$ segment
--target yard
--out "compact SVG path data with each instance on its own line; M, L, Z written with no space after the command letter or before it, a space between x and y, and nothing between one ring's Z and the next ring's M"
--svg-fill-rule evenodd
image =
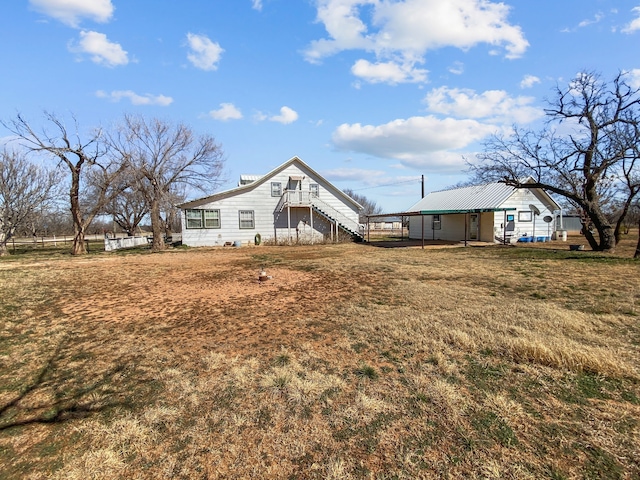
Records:
M172 250L159 254L137 251L72 257L58 252L38 252L0 259L0 478L106 478L316 478L320 479L447 478L640 478L640 284L638 262L631 259L636 237L631 234L619 256L569 251L566 244L527 244L514 247L479 247L377 248L365 244ZM257 282L263 267L272 280Z

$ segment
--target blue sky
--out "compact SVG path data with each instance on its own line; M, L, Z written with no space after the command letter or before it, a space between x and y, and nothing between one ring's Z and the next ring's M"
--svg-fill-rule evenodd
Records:
M73 113L84 127L108 126L118 122L126 112L188 123L196 132L213 134L225 152L227 182L222 188L235 186L241 173L264 174L296 154L340 188L350 188L376 201L386 212L405 210L420 198L420 175L424 175L426 192L442 189L465 179L465 158L472 161L484 138L515 124L534 127L543 120L544 100L552 95L552 89L584 69L600 72L606 79L627 70L631 81L640 87L640 0L509 0L501 3L485 0L92 0L13 0L3 3L0 18L0 65L0 118L8 120L20 112L35 126L41 122L43 109L63 116Z

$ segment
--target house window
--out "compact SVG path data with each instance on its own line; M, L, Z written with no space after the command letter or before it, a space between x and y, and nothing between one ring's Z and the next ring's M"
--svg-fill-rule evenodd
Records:
M279 182L272 182L271 185L271 196L274 197L280 197L282 194L282 184Z
M319 197L319 185L317 184L310 184L309 187L309 189L311 197Z
M204 228L221 228L220 217L220 211L216 209L216 210L203 210L204 222Z
M254 217L254 210L240 210L239 213L239 229L251 229L255 228Z
M521 222L531 222L532 220L532 212L528 210L526 211L519 211L518 214L518 221Z
M203 210L193 209L191 210L186 210L186 228L189 229L216 228L220 228L220 210Z
M186 229L197 229L202 228L202 210L186 210Z
M432 216L432 229L435 230L440 230L441 228L441 216L438 214Z

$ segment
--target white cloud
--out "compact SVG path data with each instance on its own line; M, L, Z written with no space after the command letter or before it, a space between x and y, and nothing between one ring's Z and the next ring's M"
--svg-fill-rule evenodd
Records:
M253 116L253 118L254 120L259 122L264 121L268 119L268 115L267 115L260 111L257 111Z
M363 59L359 59L353 66L351 70L354 76L361 78L370 83L387 83L389 84L426 82L428 70L414 68L411 63L401 65L392 61L388 62L381 62L373 64Z
M87 18L97 22L103 23L109 21L113 14L114 8L110 0L29 0L31 7L35 10L46 15L54 18L69 26L77 28L82 18Z
M545 114L541 109L531 106L535 98L522 96L512 97L504 90L490 90L478 95L474 90L440 87L429 92L425 97L425 101L430 112L443 114L461 118L470 118L483 119L488 122L501 124L522 123L528 123L541 117Z
M595 15L593 19L586 19L582 21L578 24L578 28L583 28L590 25L598 23L604 18L604 14L599 13Z
M289 124L295 122L298 118L298 113L292 109L286 106L282 106L280 110L280 114L269 117L270 121L276 122L284 124Z
M453 47L466 50L482 43L503 49L507 58L516 58L522 56L529 45L520 28L507 22L509 7L502 3L494 3L488 0L406 0L402 1L388 0L317 0L317 21L323 24L329 37L313 41L304 52L306 60L312 63L318 63L324 58L345 50L363 50L374 54L377 61L375 65L386 66L386 70L372 76L380 81L386 78L398 84L398 75L389 73L390 64L402 65L406 71L412 71L415 64L423 62L427 52L445 47ZM358 70L356 64L353 69Z
M628 33L630 34L640 30L640 6L636 6L638 7L634 7L631 11L634 12L637 17L634 19L624 27L621 31L624 33Z
M188 45L191 50L187 56L188 60L197 68L208 71L212 71L217 69L217 65L224 50L218 43L212 42L209 38L204 35L200 35L188 33L187 36Z
M322 172L324 177L331 181L358 181L369 184L374 182L379 179L388 179L386 172L378 170L370 170L354 168L335 168L337 169L326 170Z
M78 43L70 43L68 48L71 52L83 54L88 54L94 63L110 67L125 65L129 63L128 54L119 44L109 41L106 35L95 31L81 31L79 35L80 37Z
M528 74L526 75L525 75L520 83L520 88L524 89L534 87L532 86L541 82L539 77L532 75Z
M219 110L212 110L209 112L209 116L214 119L224 121L242 119L243 116L240 110L232 103L221 103Z
M438 151L410 157L403 160L402 164L407 167L419 170L424 169L444 171L454 172L458 173L467 167L467 162L471 159L475 159L475 153L464 152L466 153L456 152Z
M482 123L472 119L458 120L450 118L441 119L431 116L405 118L380 125L342 124L333 132L332 141L338 150L359 152L382 158L396 159L405 165L429 165L435 168L460 168L464 163L460 153L450 152L464 148L473 143L482 139L498 130L496 126Z
M463 62L455 61L448 69L450 73L457 75L464 73L464 66Z
M252 8L256 10L261 11L262 9L262 0L252 0Z
M114 102L118 102L123 99L129 99L132 105L145 105L168 106L173 102L173 98L163 95L156 95L148 94L140 95L130 90L113 91L109 93L100 90L95 93L98 98L105 98Z
M637 89L640 88L640 69L634 69L624 72L629 76L629 80L628 81L630 86Z

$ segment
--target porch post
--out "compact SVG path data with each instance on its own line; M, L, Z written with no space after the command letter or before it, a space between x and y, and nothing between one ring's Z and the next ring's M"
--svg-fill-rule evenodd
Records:
M314 242L314 235L313 216L313 208L314 207L310 206L310 217L311 235L311 242L312 246Z
M424 219L425 215L423 214L421 214L421 231L422 249L424 249L425 243L425 233L424 229L425 225Z
M287 208L287 212L288 228L288 243L290 246L291 242L291 224L290 211L290 207L288 204Z

